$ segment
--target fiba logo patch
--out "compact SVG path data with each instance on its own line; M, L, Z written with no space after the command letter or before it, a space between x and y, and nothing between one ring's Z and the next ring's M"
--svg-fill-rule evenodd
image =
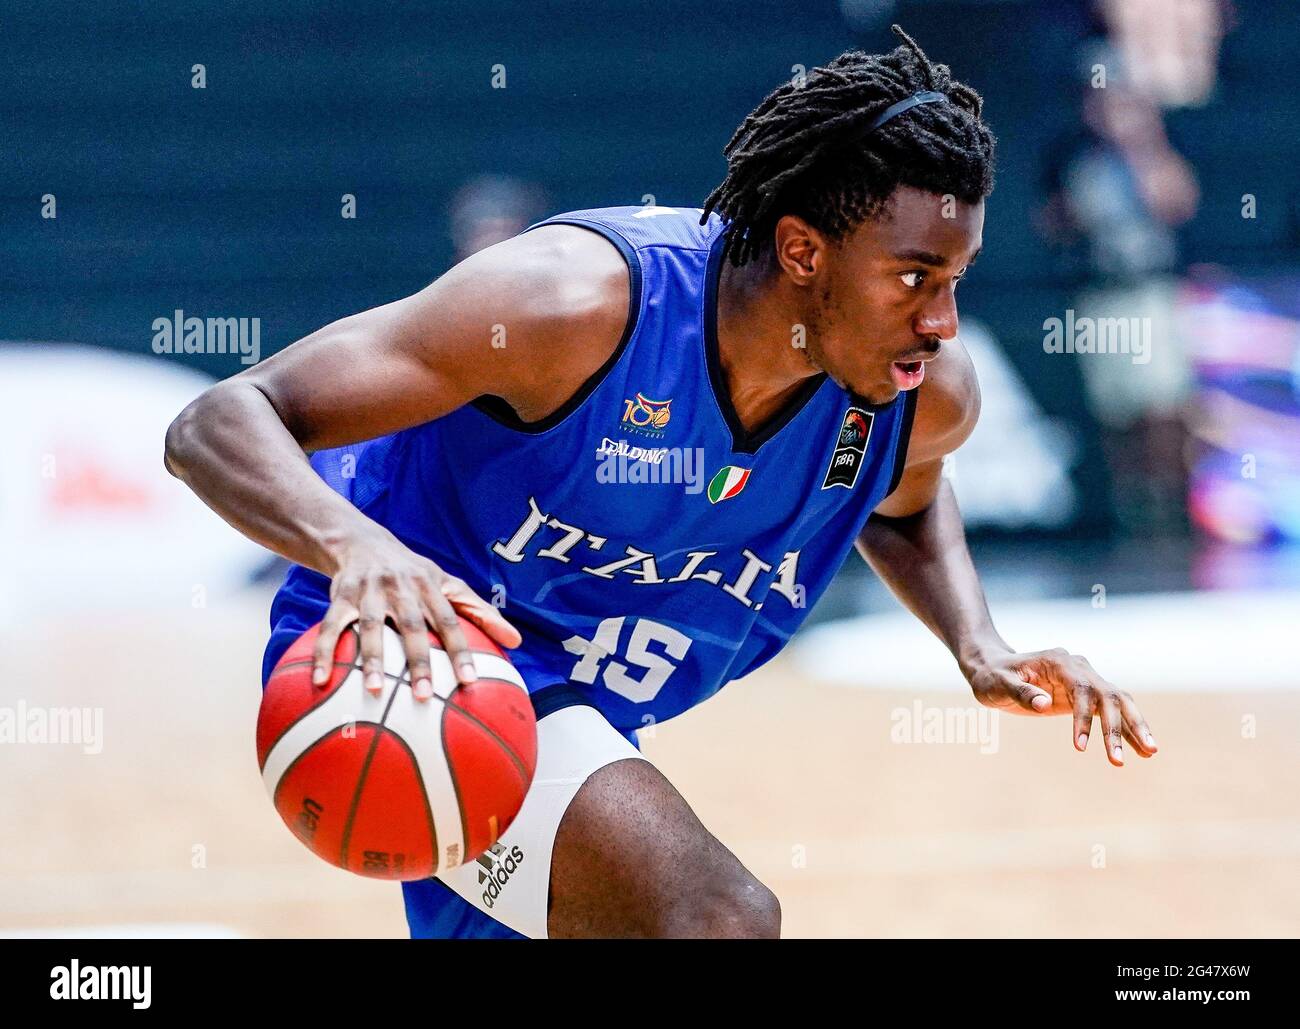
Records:
M671 398L664 400L651 400L638 391L633 399L626 399L620 427L623 431L650 436L662 436L671 416L670 410Z
M836 444L821 488L826 489L836 486L852 489L861 468L874 420L874 414L857 407L850 407L846 412L842 421Z
M480 867L478 874L478 883L481 887L486 883L482 896L482 902L486 908L491 909L511 877L522 863L524 857L521 848L516 845L507 852L505 846L498 842L476 860Z

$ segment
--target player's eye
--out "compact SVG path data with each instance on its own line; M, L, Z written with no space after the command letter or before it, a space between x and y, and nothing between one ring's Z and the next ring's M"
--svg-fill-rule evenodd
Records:
M910 271L902 273L899 277L905 286L910 289L917 289L925 279L925 272L921 271Z

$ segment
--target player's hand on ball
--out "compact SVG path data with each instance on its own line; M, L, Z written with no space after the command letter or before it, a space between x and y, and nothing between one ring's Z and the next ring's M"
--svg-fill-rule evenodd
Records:
M1157 753L1156 741L1131 695L1103 679L1085 658L1057 649L1033 653L1002 652L984 659L965 673L980 704L1018 714L1035 715L1073 714L1073 743L1080 752L1086 749L1094 714L1100 717L1107 757L1115 767L1123 764L1122 740L1127 740L1141 757L1148 758Z
M346 627L356 620L359 628L361 665L366 689L377 695L383 688L383 629L386 617L391 616L402 639L415 699L423 701L432 696L432 674L428 630L431 626L441 640L458 680L465 685L477 680L473 657L459 625L458 615L474 623L502 647L516 647L522 642L519 632L505 620L496 607L482 599L460 579L449 575L432 561L409 550L390 533L376 526L375 534L347 546L331 581L330 602L313 651L313 684L327 683L337 640Z

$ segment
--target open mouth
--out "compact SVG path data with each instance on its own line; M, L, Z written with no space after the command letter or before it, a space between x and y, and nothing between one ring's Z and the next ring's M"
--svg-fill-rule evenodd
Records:
M907 362L894 362L891 366L891 377L895 385L901 390L910 390L920 385L924 378L925 369L922 360Z

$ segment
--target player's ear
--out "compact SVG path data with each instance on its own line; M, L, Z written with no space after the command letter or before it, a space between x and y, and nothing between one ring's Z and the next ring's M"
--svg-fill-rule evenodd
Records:
M816 278L826 258L829 241L819 230L797 215L784 215L777 221L774 231L775 259L783 272L799 285L806 285Z

